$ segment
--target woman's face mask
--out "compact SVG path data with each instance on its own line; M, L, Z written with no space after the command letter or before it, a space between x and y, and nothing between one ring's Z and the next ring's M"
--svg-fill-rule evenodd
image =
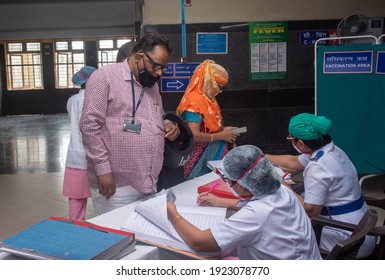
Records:
M235 197L240 198L241 196L234 190L233 186L235 185L234 182L231 181L228 182L228 187L232 193ZM229 182L232 184L230 185L229 186Z
M292 143L293 148L299 153L302 154L302 151L300 149L296 147L294 143Z

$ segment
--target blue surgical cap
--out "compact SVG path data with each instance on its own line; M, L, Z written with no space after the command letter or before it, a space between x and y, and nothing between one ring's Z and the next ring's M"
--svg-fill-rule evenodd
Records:
M84 66L77 72L73 75L72 80L73 84L77 86L81 86L87 82L91 75L96 69L94 67L88 66Z
M225 176L235 182L236 180L238 184L251 192L254 196L258 197L274 193L281 185L281 178L274 167L266 157L262 157L258 163L251 168L250 167L264 154L258 147L251 145L244 145L242 146L238 146L227 153L222 162L222 169ZM245 175L241 178L240 178L243 174Z

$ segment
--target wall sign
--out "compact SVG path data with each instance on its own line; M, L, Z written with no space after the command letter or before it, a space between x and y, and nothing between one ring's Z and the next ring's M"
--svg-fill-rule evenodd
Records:
M249 24L250 64L250 81L281 79L287 79L287 43L288 33L287 22L254 22Z
M227 54L228 52L228 33L226 32L214 33L205 33L199 32L196 34L196 38L197 46L196 45L197 54Z
M337 36L336 31L337 30L316 30L318 31L313 30L310 30L306 31L300 31L300 45L305 46L313 46L318 39L324 38L335 37ZM324 45L328 45L326 44L332 45L336 43L332 40L323 40L325 41L321 41L317 44Z
M348 51L344 52L324 52L323 74L343 74L366 73L372 73L373 69L373 51Z
M167 63L168 69L162 76L161 79L161 92L185 92L189 83L190 79L194 72L197 67L200 63Z

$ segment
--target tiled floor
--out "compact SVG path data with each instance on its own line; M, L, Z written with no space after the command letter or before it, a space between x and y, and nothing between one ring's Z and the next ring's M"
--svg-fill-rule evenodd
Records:
M50 216L68 217L68 206L67 199L61 195L64 165L69 139L69 128L68 117L65 113L61 115L46 115L0 117L0 240ZM92 203L89 199L86 219L93 218Z
M69 139L69 126L67 114L40 116L42 115L0 117L0 240L50 216L68 217L68 208L67 199L61 195L64 165ZM385 197L384 191L385 187L385 175L364 180L363 189L365 194L375 197ZM93 218L92 204L89 199L86 219ZM379 211L383 220L383 211Z

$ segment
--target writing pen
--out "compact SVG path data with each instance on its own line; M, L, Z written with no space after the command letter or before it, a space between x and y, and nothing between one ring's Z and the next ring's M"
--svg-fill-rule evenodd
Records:
M285 172L282 176L283 181L290 172Z
M219 184L220 183L216 183L211 186L211 187L208 191L206 195L207 195L213 191Z

